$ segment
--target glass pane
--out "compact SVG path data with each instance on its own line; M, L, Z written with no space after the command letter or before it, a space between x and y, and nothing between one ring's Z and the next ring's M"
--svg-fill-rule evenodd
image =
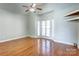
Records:
M46 28L50 28L50 20L47 20L46 23Z
M42 26L42 28L45 28L45 26Z
M45 26L45 21L42 21L42 24L40 25Z
M46 26L46 28L50 28L50 26ZM48 24L47 23L47 25L48 25Z
M38 21L38 23L37 27L38 25L37 29L37 33L38 35L47 36L53 36L54 34L54 20L50 21L52 20L48 20L44 21ZM51 32L50 33L50 31L51 31Z
M54 20L52 20L52 31L51 29L52 33L52 36L54 36Z
M38 21L37 30L37 35L40 35L40 21Z
M42 28L42 35L45 36L45 28Z
M45 36L45 21L42 21L41 28L42 26L42 35Z
M46 31L46 36L50 36L50 28L47 28Z

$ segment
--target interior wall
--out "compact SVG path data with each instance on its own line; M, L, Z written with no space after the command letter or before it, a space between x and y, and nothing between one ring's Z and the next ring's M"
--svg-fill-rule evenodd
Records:
M37 34L36 35L37 31L36 29L37 29L36 25L37 27L37 23L36 23L38 18L37 15L37 14L30 12L29 11L27 16L28 18L27 23L27 27L28 31L27 29L28 33L28 36L36 36Z
M75 43L77 43L77 30L76 32L77 28L77 24L73 22L68 22L66 18L65 18L63 13L66 11L63 12L62 10L60 11L55 11L55 16L54 17L55 21L53 22L55 22L55 26L53 27L55 27L54 32L55 35L54 36L56 41L60 41L61 42L70 44Z
M65 16L67 13L73 10L79 9L78 5L79 7L79 4L73 3L68 4L70 3L57 3L59 4L56 3L54 4L50 4L46 5L44 9L48 10L46 9L50 10L48 11L53 10L54 15L53 13L51 16L53 15L54 23L54 40L57 41L64 43L69 44L77 43L78 42L77 31L78 33L77 28L77 23L75 22L68 22Z
M60 4L47 4L46 7L43 8L50 11L53 10L53 11L52 15L49 16L53 16L54 22L54 33L53 37L54 35L54 40L57 41L62 42L68 44L70 44L77 43L78 41L77 33L78 35L77 31L78 33L77 29L78 31L77 27L77 23L75 22L68 22L65 16L68 12L73 11L71 10L79 9L78 5L79 5L79 4L74 4L75 3L67 4L69 3L65 4L64 3ZM29 30L28 34L31 35L35 36L35 18L38 17L33 14L32 13L29 17L29 19L28 24L29 22L28 28L28 32ZM46 12L46 11L45 10L45 12ZM45 18L44 19L45 21ZM46 19L47 21L47 18ZM30 26L30 24L31 24L31 25Z
M19 14L20 10L19 12L20 9L17 7L18 8L14 8L18 5L16 4L0 4L0 40L2 40L11 39L16 37L30 35L34 35L32 36L36 35L36 27L35 29L36 25L36 22L37 18L36 14L33 13L29 14ZM77 24L78 23L65 21L67 20L64 16L65 14L72 10L79 9L78 5L79 5L79 4L49 4L48 6L47 4L45 9L47 10L47 9L51 10L50 9L54 10L54 14L52 14L51 16L53 15L54 19L54 34L55 40L60 41L67 43L77 43L78 41L77 42L78 38L78 32L79 32L77 28L78 27Z
M23 36L26 36L27 34L27 24L25 23L27 23L26 19L27 21L26 17L27 18L25 14L19 14L15 12L18 11L18 7L17 9L13 7L17 7L16 4L10 4L6 3L8 4L0 4L0 41L4 40L11 39ZM16 10L13 10L14 8ZM12 7L13 9L11 9Z
M67 13L73 10L79 9L78 5L79 7L79 4L69 4L66 6L65 4L65 7L63 3L63 6L62 6L55 10L55 16L54 14L55 22L55 27L54 25L55 29L55 36L54 36L56 39L58 41L70 44L77 43L78 42L77 31L78 33L77 28L77 22L70 22L72 21L68 22L65 16Z

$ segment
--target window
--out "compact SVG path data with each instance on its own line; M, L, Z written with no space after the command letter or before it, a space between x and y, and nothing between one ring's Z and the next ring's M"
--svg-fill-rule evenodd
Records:
M40 36L45 36L49 37L54 35L54 20L47 20L45 21L38 21L37 24L37 35Z

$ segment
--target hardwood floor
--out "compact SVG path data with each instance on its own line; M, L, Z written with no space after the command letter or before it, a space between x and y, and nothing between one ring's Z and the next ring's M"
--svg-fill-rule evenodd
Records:
M20 39L4 42L5 43L0 43L0 56L78 56L79 54L79 50L76 48L72 46L59 43L53 41L49 39L37 38L33 38L28 37Z

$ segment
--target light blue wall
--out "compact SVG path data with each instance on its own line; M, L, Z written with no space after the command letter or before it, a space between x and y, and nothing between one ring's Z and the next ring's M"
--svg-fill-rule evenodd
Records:
M78 31L77 27L77 23L75 22L69 22L65 20L67 20L65 16L68 12L73 11L71 10L79 9L78 5L79 7L79 4L72 4L74 3L70 4L66 4L62 3L64 4L48 4L45 6L44 7L45 10L44 13L49 11L53 10L53 12L50 16L50 17L53 16L54 22L54 35L53 35L56 41L62 41L60 42L71 44L79 42L78 41L78 37L76 36L78 36L78 32L77 29ZM29 33L27 34L35 36L35 20L36 22L35 18L38 16L35 16L35 15L31 13L28 20L29 20L28 23L29 23L28 28ZM43 17L40 18L43 19ZM41 14L41 16L42 16L42 15ZM46 15L46 17L47 17L47 16ZM44 19L45 21L45 18ZM47 18L46 19L47 21Z
M28 36L36 36L37 34L36 35L37 29L36 31L37 26L36 28L37 24L38 23L36 23L38 18L37 15L37 14L30 12L28 12L27 16L28 18L27 23L27 27L28 31L27 29L28 33Z
M62 41L60 42L71 44L79 42L78 41L77 32L78 32L77 29L78 31L77 27L77 23L75 22L69 22L65 20L67 20L65 16L68 12L73 11L71 10L79 9L78 5L79 7L79 4L72 3L70 4L66 3L68 4L61 3L57 4L58 3L54 4L56 3L52 4L49 4L44 7L46 11L44 11L44 12L48 11L53 10L54 15L53 13L51 16L53 15L54 23L54 37L56 41Z
M19 5L17 4L0 4L0 40L4 40L14 38L19 36L32 35L36 35L36 27L35 29L36 25L37 15L33 13L28 14L24 14L20 13L21 11L19 8L21 7L14 8ZM50 10L54 10L54 14L51 15L51 16L53 15L55 24L54 22L54 36L56 39L56 40L69 43L75 43L79 42L77 41L78 39L78 34L79 36L77 27L79 27L77 23L73 22L68 22L64 20L68 20L63 16L70 11L75 9L79 9L79 4L49 4L43 9L50 11Z
M77 31L78 33L77 28L77 23L75 22L69 22L65 20L67 20L65 16L67 13L73 10L79 9L78 5L79 7L79 4L60 4L59 6L55 11L54 17L55 21L55 27L54 25L55 29L55 33L54 31L55 35L54 37L59 41L61 41L67 43L77 43L78 42Z
M27 26L26 21L27 23L26 19L27 21L26 16L25 14L20 14L18 10L18 7L16 10L17 5L15 4L0 4L0 41L4 40L11 39L23 36L26 36L27 34ZM11 10L11 8L12 8L12 9ZM13 11L13 9L14 9L14 10Z

